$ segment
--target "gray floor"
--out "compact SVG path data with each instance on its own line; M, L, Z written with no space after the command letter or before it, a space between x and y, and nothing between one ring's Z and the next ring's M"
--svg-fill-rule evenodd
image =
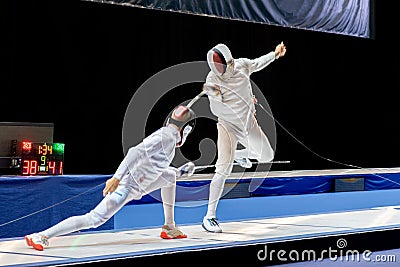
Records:
M399 228L400 216L400 206L389 206L353 211L277 218L250 220L235 222L222 222L223 234L214 234L206 232L198 225L190 225L182 226L181 229L188 235L188 239L172 240L164 240L159 238L160 228L128 230L112 232L99 232L75 234L57 237L50 240L50 246L43 251L37 251L27 246L24 239L8 239L0 241L0 266L32 266L36 264L49 263L61 261L70 262L85 259L93 260L122 255L143 255L156 254L174 251L195 250L213 247L213 248L250 243L261 243L276 240L286 240L307 238L315 236L324 236L352 232L361 232L373 229ZM339 246L339 239L337 244L332 244L332 247L342 246L341 249L345 250L347 240L342 240ZM313 264L311 263L299 263L291 266L308 266L300 264ZM334 261L323 261L328 264ZM315 262L316 266L322 262Z

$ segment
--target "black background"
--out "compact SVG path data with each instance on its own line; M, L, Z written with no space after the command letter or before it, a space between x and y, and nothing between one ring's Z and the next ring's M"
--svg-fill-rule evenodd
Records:
M396 23L396 9L387 1L375 4L375 36L371 39L230 20L82 1L1 1L0 86L0 122L54 122L54 142L65 142L65 174L112 174L124 156L121 137L125 111L136 89L157 72L176 64L193 61L205 61L207 50L219 42L227 44L235 57L255 58L273 50L281 40L286 44L288 54L263 70L252 75L252 79L260 88L267 99L276 119L299 140L320 156L344 163L365 167L398 167L400 160L398 150L400 146L398 117L399 58ZM344 168L343 165L324 160L308 150L277 125L277 143L276 160L291 160L290 169ZM196 95L196 91L185 88L177 90L175 94L164 97L150 117L147 129L148 133L160 127L164 117L176 104ZM216 139L215 122L204 121L196 127L192 142L205 136ZM194 160L198 156L197 145L192 144L183 148L184 156Z

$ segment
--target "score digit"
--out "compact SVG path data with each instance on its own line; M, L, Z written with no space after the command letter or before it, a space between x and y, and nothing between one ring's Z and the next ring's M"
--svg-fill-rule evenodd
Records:
M36 175L37 171L37 161L35 160L31 160L30 163L29 174L32 175Z
M56 166L55 161L49 161L48 164L49 170L51 174L55 174L55 164Z
M59 164L59 170L58 174L63 174L63 162L62 160Z
M30 161L28 160L24 160L22 166L22 174L24 175L28 175L29 173Z
M24 160L23 163L23 167L22 165L23 170L22 174L25 175L36 175L37 171L37 161L35 160Z

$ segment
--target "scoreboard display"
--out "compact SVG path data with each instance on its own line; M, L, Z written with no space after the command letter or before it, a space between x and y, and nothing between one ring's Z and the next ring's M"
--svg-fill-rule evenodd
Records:
M61 143L32 142L22 142L21 163L21 175L63 175L64 159L64 150L65 144Z

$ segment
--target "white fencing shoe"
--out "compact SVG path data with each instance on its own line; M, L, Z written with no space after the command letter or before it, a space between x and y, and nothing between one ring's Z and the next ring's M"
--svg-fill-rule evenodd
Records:
M206 218L206 216L203 220L202 226L206 231L216 233L221 233L222 231L217 220L218 219L214 217L210 218Z

